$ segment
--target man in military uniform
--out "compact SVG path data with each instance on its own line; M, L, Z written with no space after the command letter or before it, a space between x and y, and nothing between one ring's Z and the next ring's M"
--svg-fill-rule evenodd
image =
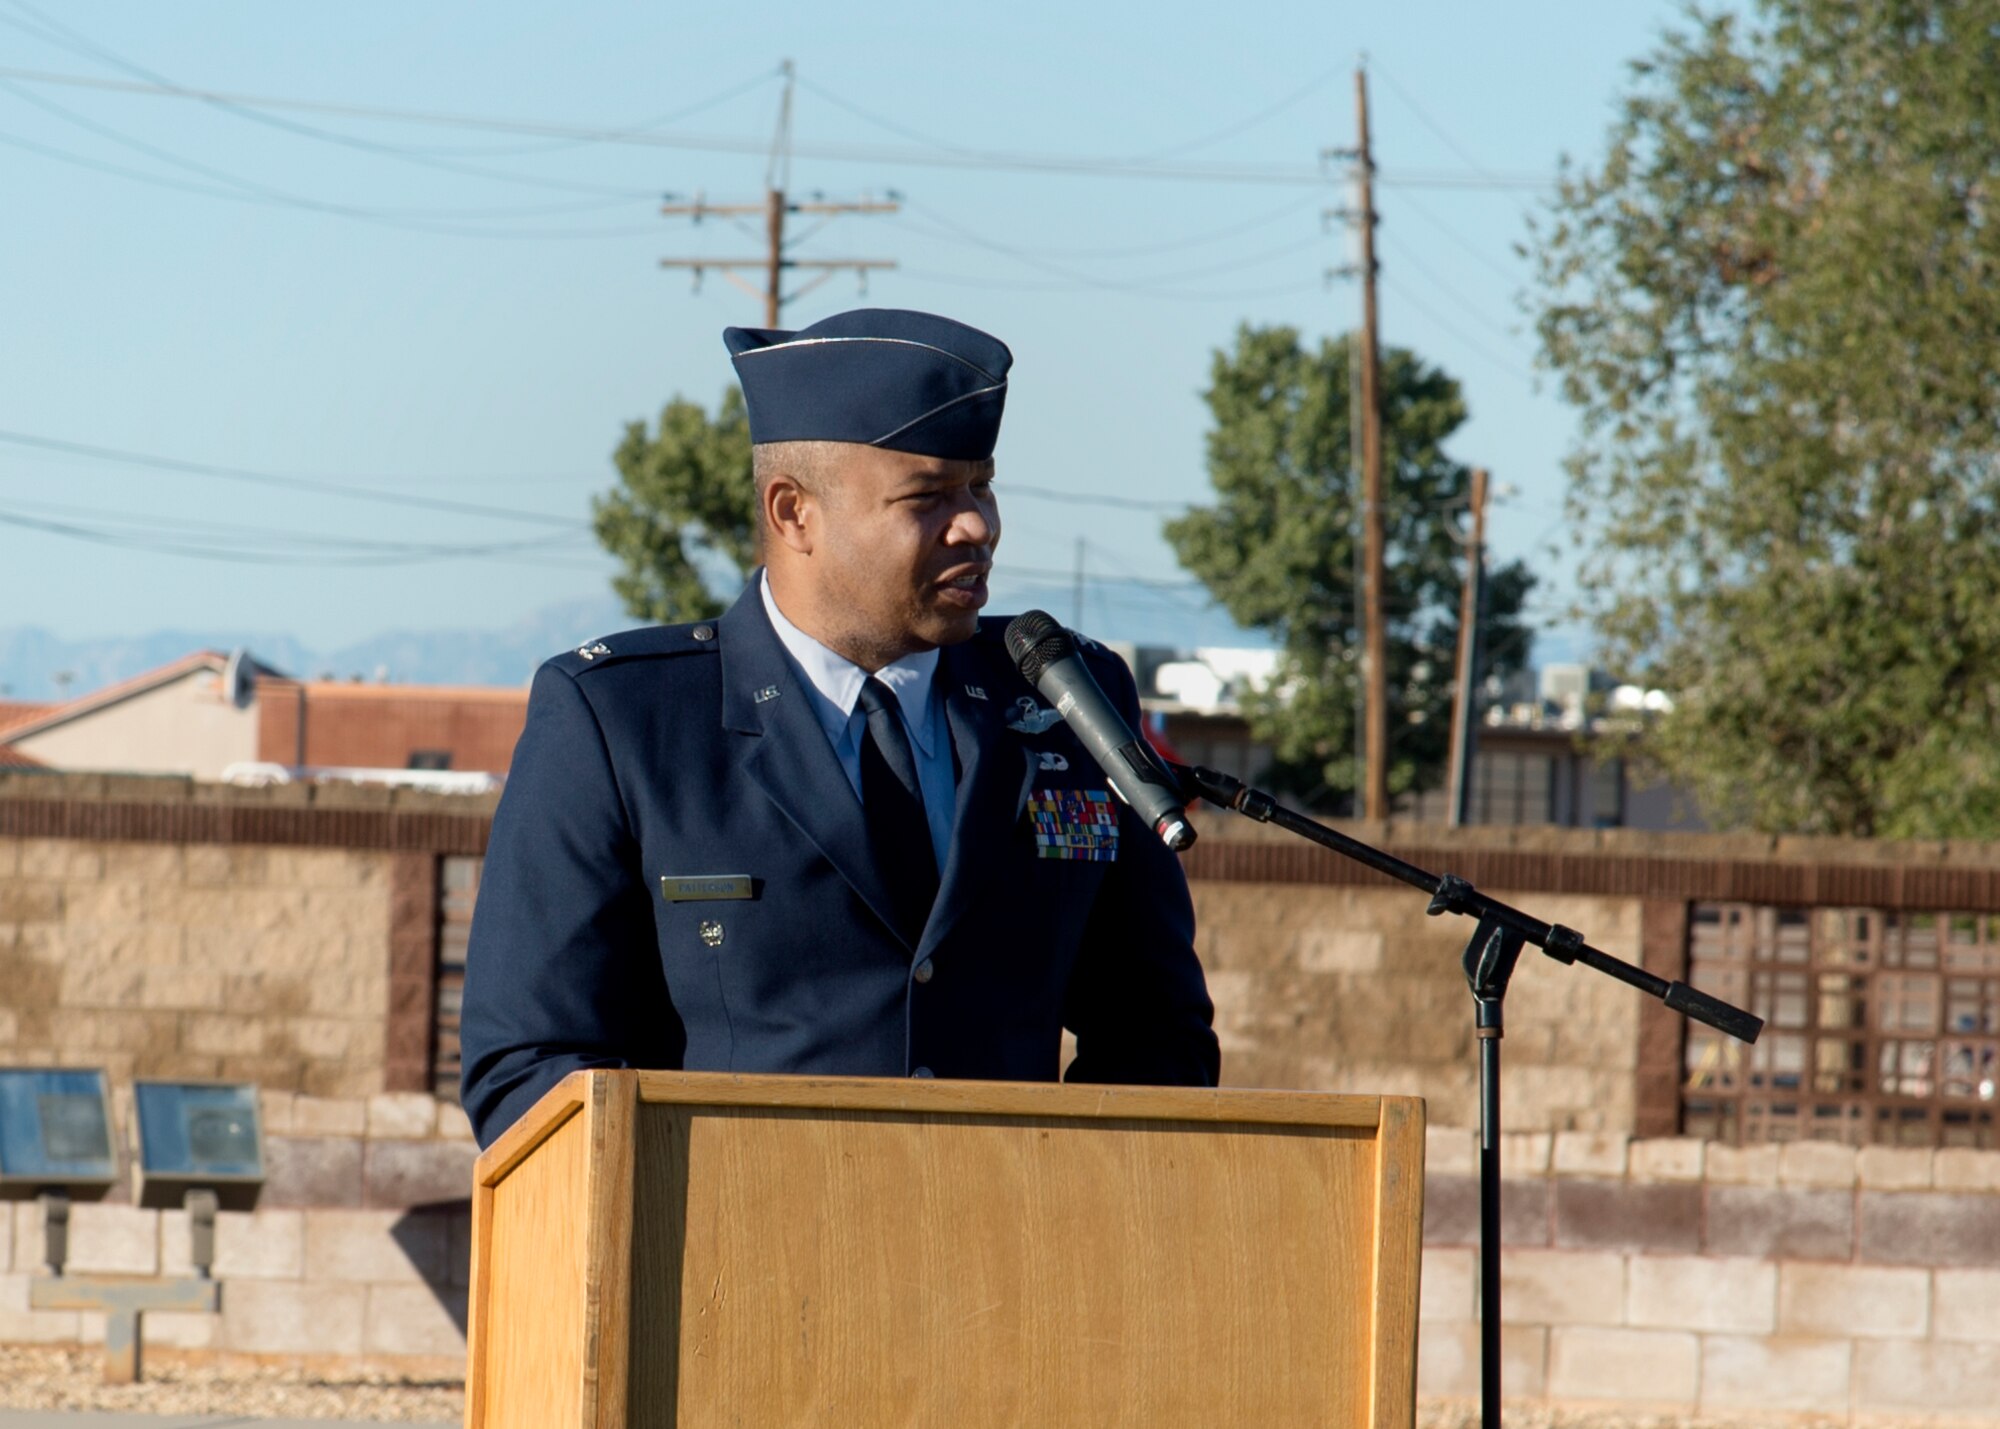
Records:
M1000 640L1005 621L980 618L1000 528L991 463L1012 354L989 334L929 314L872 309L832 317L798 333L732 328L724 334L748 403L765 566L720 620L608 635L542 666L492 833L471 937L462 1021L465 1107L486 1144L570 1070L599 1066L1048 1081L1057 1078L1063 1028L1077 1035L1070 1080L1214 1085L1219 1062L1186 883L1174 854L1110 794L1101 770L1016 670ZM1096 679L1136 728L1134 680L1118 658L1081 642Z

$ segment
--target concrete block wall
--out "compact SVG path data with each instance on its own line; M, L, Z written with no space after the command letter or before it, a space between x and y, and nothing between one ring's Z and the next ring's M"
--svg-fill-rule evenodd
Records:
M1470 927L1458 918L1426 918L1421 895L1400 886L1283 885L1193 880L1201 952L1216 1009L1226 1085L1421 1095L1434 1123L1469 1126L1477 1117L1477 1069L1471 1001L1459 962ZM1597 973L1567 969L1536 956L1523 959L1509 992L1503 1089L1509 1125L1539 1129L1634 1131L1642 995ZM1541 918L1588 930L1592 944L1629 961L1640 961L1641 899L1500 892L1496 895L1534 909Z
M1740 1149L1688 1140L1633 1140L1613 1133L1511 1134L1504 1142L1503 1377L1508 1397L1716 1416L1779 1411L1847 1418L2000 1418L2000 1152L1787 1144ZM1473 1133L1434 1127L1429 1136L1418 1387L1425 1396L1477 1397L1479 1387L1477 1159Z
M141 1077L235 1080L326 1097L360 1096L383 1090L390 997L391 854L368 850L0 836L0 1064L102 1066L116 1085Z
M262 1095L269 1177L256 1211L218 1216L214 1277L223 1284L220 1314L151 1314L142 1321L144 1344L205 1357L248 1357L374 1364L447 1379L462 1374L470 1236L469 1195L476 1148L463 1112L424 1094L392 1093L345 1100L271 1091ZM77 1275L170 1276L189 1274L189 1230L185 1212L139 1209L127 1200L73 1205L67 1271ZM24 1201L0 1208L0 1342L102 1343L102 1315L28 1309L30 1281L45 1272L40 1206Z

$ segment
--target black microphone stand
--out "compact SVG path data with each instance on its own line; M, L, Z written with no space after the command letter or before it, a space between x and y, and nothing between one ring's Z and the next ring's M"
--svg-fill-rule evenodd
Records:
M1576 930L1543 922L1485 894L1455 875L1431 873L1279 805L1270 795L1211 769L1167 763L1187 803L1199 798L1262 823L1270 823L1431 895L1427 915L1455 914L1477 920L1461 963L1474 1000L1475 1031L1480 1051L1480 1248L1482 1429L1501 1429L1501 1163L1500 1048L1505 993L1521 952L1531 944L1562 964L1581 963L1662 1000L1670 1008L1747 1043L1754 1043L1764 1026L1761 1018L1680 982L1669 981L1590 946Z

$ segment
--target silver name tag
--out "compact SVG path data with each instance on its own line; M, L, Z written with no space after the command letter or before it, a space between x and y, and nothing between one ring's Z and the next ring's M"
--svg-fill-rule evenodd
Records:
M752 876L746 875L723 875L676 877L663 875L660 880L664 898L670 902L732 900L747 900L754 897Z

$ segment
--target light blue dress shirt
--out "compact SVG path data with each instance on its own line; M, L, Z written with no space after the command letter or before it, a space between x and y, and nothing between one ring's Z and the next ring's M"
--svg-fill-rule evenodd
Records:
M948 725L935 679L940 654L935 649L904 657L874 673L895 694L899 712L912 743L925 812L938 869L945 869L956 800L956 780ZM861 793L861 744L868 720L857 701L869 673L796 627L778 608L766 574L760 581L760 593L768 620L792 661L805 677L816 715L858 799Z

